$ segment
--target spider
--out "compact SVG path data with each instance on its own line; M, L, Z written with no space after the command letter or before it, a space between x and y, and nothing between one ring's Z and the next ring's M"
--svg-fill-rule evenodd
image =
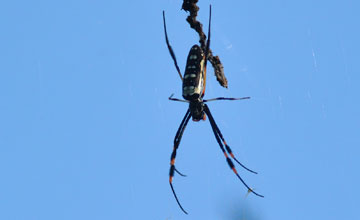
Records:
M239 175L232 160L233 159L242 167L250 172L257 174L256 172L246 167L237 160L228 144L227 144L214 119L206 102L218 100L239 100L248 99L251 97L233 98L227 98L221 97L210 99L203 99L205 93L206 77L206 67L209 54L210 40L211 10L211 6L210 4L209 15L209 19L208 38L204 49L197 45L193 45L188 54L184 77L183 78L178 66L174 51L170 45L167 34L165 18L165 13L163 10L163 20L166 43L178 73L183 83L182 88L182 95L184 99L173 98L173 93L169 98L169 100L189 103L189 107L176 133L174 141L174 145L170 160L169 183L174 196L179 206L184 213L188 214L181 205L173 187L172 181L175 172L182 176L186 176L179 172L175 167L175 160L177 151L184 131L191 117L193 121L205 120L207 115L215 137L224 155L229 166L235 174L248 190L249 191L260 197L265 197L257 193L251 189Z

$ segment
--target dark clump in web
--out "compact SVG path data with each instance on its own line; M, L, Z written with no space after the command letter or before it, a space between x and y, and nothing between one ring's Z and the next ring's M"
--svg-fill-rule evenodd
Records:
M206 36L203 31L202 24L198 21L196 19L199 9L199 7L195 4L199 1L197 0L184 0L182 7L182 9L190 13L186 20L190 25L190 27L194 29L199 35L199 40L201 47L204 52L206 46L205 44L206 40ZM219 56L214 56L210 48L209 50L209 54L208 59L212 65L214 69L214 72L218 82L219 82L222 87L228 88L228 83L226 78L224 74L224 68L220 60Z

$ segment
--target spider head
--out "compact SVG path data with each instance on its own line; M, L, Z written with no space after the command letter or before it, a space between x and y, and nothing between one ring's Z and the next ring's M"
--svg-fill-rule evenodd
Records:
M205 120L206 116L205 118L204 105L204 103L202 101L198 100L194 101L191 101L189 105L190 110L193 122L194 121L196 121Z

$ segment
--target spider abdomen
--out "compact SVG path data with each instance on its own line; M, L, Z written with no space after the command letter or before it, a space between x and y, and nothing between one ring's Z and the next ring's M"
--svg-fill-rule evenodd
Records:
M203 92L205 88L205 77L206 71L204 67L205 60L205 56L202 50L198 45L194 45L190 50L189 54L188 55L187 62L183 79L183 95L184 99L191 101L192 100L196 100L203 95Z

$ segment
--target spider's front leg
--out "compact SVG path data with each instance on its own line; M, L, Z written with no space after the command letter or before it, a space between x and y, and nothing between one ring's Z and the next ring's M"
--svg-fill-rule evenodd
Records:
M174 62L174 64L181 80L183 80L183 78L180 70L178 66L175 54L169 42L167 33L165 17L165 11L163 11L163 21L165 36L166 43L170 54Z

